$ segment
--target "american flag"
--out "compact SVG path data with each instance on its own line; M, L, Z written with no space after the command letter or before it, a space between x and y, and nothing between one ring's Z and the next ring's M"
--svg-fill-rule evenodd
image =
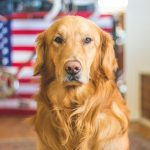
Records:
M32 98L32 96L37 90L37 84L32 76L33 74L33 70L32 66L33 62L32 56L35 54L35 50L34 46L35 44L35 40L38 34L47 28L50 24L50 22L44 21L42 20L44 19L14 19L10 21L0 22L0 45L2 61L2 65L6 67L4 68L9 72L17 76L17 78L19 81L20 85L15 96L24 99L28 99Z
M33 60L34 59L30 60L31 56L34 54L35 48L34 50L35 40L36 38L38 33L39 33L46 29L49 25L49 23L39 19L22 19L17 20L13 19L11 23L11 44L12 52L11 56L12 62L11 68L14 73L18 72L19 71L18 77L19 81L24 83L24 85L28 83L32 77L33 71L32 64ZM25 88L21 90L23 90L27 92L27 93L31 93L32 90L31 89L27 88ZM25 90L29 89L28 91ZM19 70L17 69L20 69L20 72ZM30 85L29 87L31 87Z
M2 107L11 108L9 107L17 108L19 107L18 102L19 101L20 103L20 100L24 101L30 100L32 106L32 97L38 89L36 88L38 87L37 83L33 77L33 70L32 66L33 62L33 59L30 60L35 52L35 40L38 34L49 27L52 22L42 19L11 19L13 20L9 21L0 22L0 58L2 58L0 62L5 68L7 71L17 76L17 80L18 79L20 84L19 88L14 96L6 102L5 100L4 104L1 100L0 109L2 105ZM112 33L113 29L113 17L110 15L103 15L96 19L92 18L89 18L106 31L110 33ZM11 101L11 105L10 107L10 103Z

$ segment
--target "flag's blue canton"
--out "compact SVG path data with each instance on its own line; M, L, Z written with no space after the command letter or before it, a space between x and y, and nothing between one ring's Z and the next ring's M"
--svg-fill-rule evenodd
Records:
M10 21L6 21L4 22L0 21L0 64L4 66L11 66L11 40L10 42L11 38L11 34L10 25Z

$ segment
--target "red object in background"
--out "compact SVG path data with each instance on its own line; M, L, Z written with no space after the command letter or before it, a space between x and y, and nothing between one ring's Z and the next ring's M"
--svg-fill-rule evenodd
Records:
M83 11L77 11L79 12L71 13L71 15L80 16L84 17L85 18L89 18L92 14L92 12L87 11L81 12Z
M29 12L31 13L26 12L22 12L20 13L14 13L10 15L6 15L5 17L10 20L11 18L11 20L14 19L32 19L35 18L33 19L38 18L42 18L48 13L46 12Z

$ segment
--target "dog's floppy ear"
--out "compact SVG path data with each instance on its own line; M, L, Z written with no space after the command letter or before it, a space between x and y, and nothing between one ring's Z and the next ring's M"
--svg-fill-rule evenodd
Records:
M39 34L36 40L36 60L34 66L34 74L33 75L35 76L40 74L42 69L44 65L44 58L46 46L46 43L45 32L43 32Z
M114 71L116 71L118 66L117 63L115 56L115 54L113 46L113 41L110 35L107 33L103 31L102 31L100 35L101 35L101 53L102 51L101 55L102 53L101 60L101 66L103 71L105 75L108 79L114 79Z

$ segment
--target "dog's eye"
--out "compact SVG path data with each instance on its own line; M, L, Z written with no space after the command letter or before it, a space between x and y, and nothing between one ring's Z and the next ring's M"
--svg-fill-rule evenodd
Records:
M54 41L59 44L62 44L64 40L63 39L63 38L58 36L58 37L55 38Z
M86 37L83 41L86 45L87 44L91 43L92 39L90 37Z

